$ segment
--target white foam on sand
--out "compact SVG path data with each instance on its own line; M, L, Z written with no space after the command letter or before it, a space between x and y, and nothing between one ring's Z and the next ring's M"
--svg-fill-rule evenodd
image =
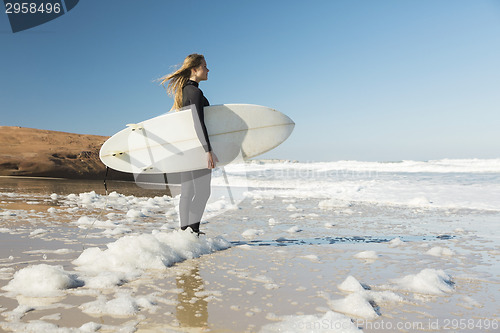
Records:
M357 279L350 275L340 284L338 285L338 289L343 291L352 292L362 292L369 288L366 288L368 287L362 285Z
M446 293L450 293L454 291L453 284L451 276L446 273L442 270L427 268L416 274L411 274L398 279L393 279L392 281L395 285L392 289L412 292L431 295L442 295Z
M268 221L268 222L270 226L275 226L273 225L279 224L274 218L270 218Z
M77 224L80 228L85 228L89 227L96 228L110 228L114 227L118 224L110 220L102 221L92 217L86 216L81 216L77 221L73 222L73 224Z
M251 238L265 234L263 233L265 232L261 229L246 229L241 235L245 238Z
M301 258L307 259L313 262L320 262L320 258L316 255L312 254L308 255L301 256Z
M331 300L327 304L335 311L361 318L364 318L370 320L374 320L379 316L373 307L370 303L368 298L364 295L360 293L353 293L341 299Z
M213 238L198 238L195 234L188 231L175 230L171 232L154 232L150 234L128 235L120 238L114 242L107 244L107 249L102 250L98 247L94 247L84 250L80 256L72 262L79 270L98 273L106 271L122 272L134 275L148 269L164 269L178 262L198 257L202 255L229 248L231 246L229 242L220 236Z
M388 242L390 248L392 248L402 246L405 244L398 236L397 238L395 238Z
M73 253L76 251L74 250L65 248L61 248L61 249L52 250L46 249L34 250L26 251L23 253L32 254L48 254L48 253L52 254L56 254L61 255Z
M204 237L198 238L193 232L176 230L172 232L164 232L154 231L150 234L140 234L125 236L107 245L107 248L102 250L96 247L85 249L73 263L78 271L78 275L64 270L62 266L52 266L44 264L32 265L22 269L13 274L13 268L2 269L1 273L7 278L12 277L8 284L1 289L6 291L5 296L19 299L26 299L29 304L19 306L12 311L1 313L10 323L1 323L3 328L9 328L15 331L32 332L50 331L57 326L41 321L31 321L28 325L19 321L29 311L40 309L68 294L67 289L73 289L75 295L98 296L95 301L82 304L80 308L83 312L93 315L108 315L116 317L125 317L134 316L143 311L154 313L157 308L156 296L151 295L134 297L121 291L118 287L142 275L145 270L165 269L175 263L228 248L231 244L221 237L210 238ZM81 332L99 328L90 324L84 327L56 330L58 332ZM110 291L118 292L113 299L103 295L103 288L106 295ZM133 328L121 324L120 329ZM45 250L34 250L34 254Z
M110 289L128 282L128 278L126 274L121 272L101 272L96 275L89 277L81 277L84 281L87 288L94 289Z
M435 246L426 252L426 254L437 257L450 257L454 255L455 253L451 250L450 249L438 246Z
M328 200L323 200L318 203L318 207L323 210L331 210L339 208L347 208L353 206L349 202L336 199L330 199Z
M105 296L99 296L98 300L82 304L79 308L85 313L95 315L108 315L116 317L121 317L132 316L138 313L142 309L153 310L156 308L154 300L147 297L143 297L135 298L126 294L120 294L108 301Z
M30 233L30 237L34 237L48 233L50 231L40 228L35 230Z
M78 328L64 328L52 323L49 323L42 320L33 320L28 323L3 323L2 326L11 330L15 332L32 333L48 332L61 333L83 333L98 332L101 328L110 329L116 328L117 327L107 326L103 325L92 322L87 323ZM123 332L127 332L124 329Z
M342 283L338 285L339 290L350 293L346 297L339 299L333 299L326 293L321 293L320 295L327 300L329 307L333 310L351 316L368 320L376 320L380 315L374 304L378 305L388 303L399 303L404 301L403 297L391 291L374 291L368 286L359 282L354 276L348 276Z
M0 216L15 216L18 215L14 212L9 210L0 210Z
M299 227L297 226L293 226L286 230L289 233L297 233L303 230Z
M371 260L375 260L379 258L379 256L375 251L369 250L367 251L363 251L358 253L354 255L355 258L360 259Z
M27 266L15 273L13 279L5 286L2 289L15 294L32 297L48 297L61 295L63 290L82 286L83 282L79 280L77 276L67 272L60 266L54 266L43 264Z
M77 194L70 194L66 196L59 196L60 202L66 206L73 207L80 207L90 209L95 208L99 209L108 208L116 209L127 212L130 219L146 216L152 212L165 212L165 207L169 207L174 205L177 199L166 196L156 197L152 198L148 197L143 197L127 196L116 192L112 192L107 196L99 195L94 191Z

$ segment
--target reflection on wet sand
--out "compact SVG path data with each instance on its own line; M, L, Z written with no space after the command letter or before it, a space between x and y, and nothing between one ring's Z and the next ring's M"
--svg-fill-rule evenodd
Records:
M49 194L56 193L60 195L65 195L73 193L81 193L93 191L99 194L104 194L105 190L103 180L77 180L57 178L27 177L8 177L0 176L0 192L13 192L27 194ZM109 178L107 181L108 192L117 192L125 195L146 196L150 197L167 195L171 196L170 188L166 187L164 183L156 187L148 186L140 186L132 181L117 181Z
M176 310L176 317L181 327L201 328L202 329L207 328L208 316L208 308L207 310L208 303L201 297L196 296L196 294L202 292L204 289L204 284L199 272L198 265L195 265L181 275L177 276L176 281L177 288L184 290L178 294L178 300L179 304Z

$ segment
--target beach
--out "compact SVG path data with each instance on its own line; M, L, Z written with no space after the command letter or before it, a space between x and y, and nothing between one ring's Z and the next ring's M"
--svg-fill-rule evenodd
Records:
M178 189L130 182L109 181L107 196L101 181L0 177L0 330L7 332L380 332L472 332L500 330L500 160L466 160L404 161L389 163L348 161L313 163L256 161L226 166L228 184L220 169L213 172L212 194L200 228L207 234L200 236L178 230Z

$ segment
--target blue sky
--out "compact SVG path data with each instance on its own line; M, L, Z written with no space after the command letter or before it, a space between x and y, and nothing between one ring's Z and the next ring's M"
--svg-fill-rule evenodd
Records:
M310 161L360 160L371 161L424 160L447 158L500 158L500 0L345 0L305 1L91 0L81 0L73 10L55 20L29 30L12 34L6 14L0 13L1 68L0 77L0 125L29 127L87 134L112 135L128 123L141 121L168 111L173 101L155 80L173 70L188 53L204 53L210 70L209 80L199 85L212 104L235 103L259 104L275 108L291 117L296 123L295 131L285 143L263 157Z

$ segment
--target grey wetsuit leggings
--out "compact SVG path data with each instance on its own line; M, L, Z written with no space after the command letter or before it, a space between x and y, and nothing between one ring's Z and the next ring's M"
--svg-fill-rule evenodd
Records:
M211 193L210 183L211 183L211 169L201 169L199 170L189 171L181 173L181 193L179 207L179 211L181 228L189 226L200 222L208 200Z

